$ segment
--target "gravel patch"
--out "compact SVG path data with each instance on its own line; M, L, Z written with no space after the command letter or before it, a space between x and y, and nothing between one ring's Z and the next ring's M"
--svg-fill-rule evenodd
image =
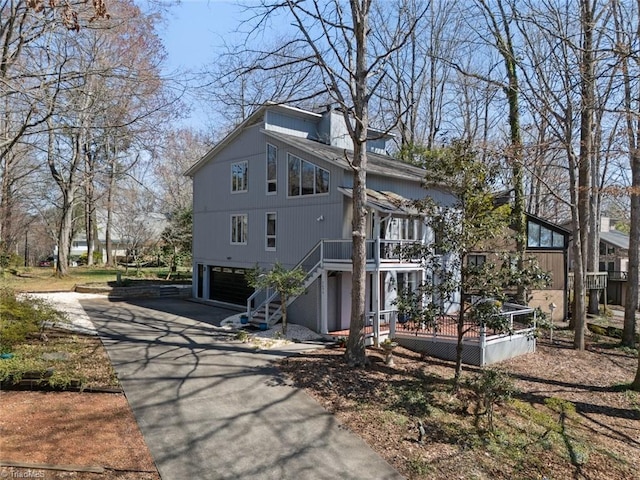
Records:
M50 303L57 309L65 313L70 323L51 323L47 322L49 326L54 326L57 328L65 329L84 334L91 335L97 335L97 330L84 310L80 303L80 299L105 298L104 295L96 294L86 294L74 292L55 292L53 293L35 293L29 294L30 297L42 299Z
M243 314L236 314L227 318L221 322L222 328L232 331L243 330L248 333L248 338L244 341L254 345L261 349L278 348L293 343L320 341L326 339L323 336L304 326L293 323L288 323L286 335L282 333L282 324L278 323L268 330L251 330L247 329L248 325L241 323L240 318Z

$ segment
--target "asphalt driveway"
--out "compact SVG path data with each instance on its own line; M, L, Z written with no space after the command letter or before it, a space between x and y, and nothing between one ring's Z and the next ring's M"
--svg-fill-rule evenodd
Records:
M215 330L220 321L235 312L177 299L154 299L129 302L92 299L81 303L100 333L163 480L212 479L396 479L403 478L359 438L342 427L333 417L302 391L287 384L270 363L286 354L282 352L256 352L234 341L231 335Z

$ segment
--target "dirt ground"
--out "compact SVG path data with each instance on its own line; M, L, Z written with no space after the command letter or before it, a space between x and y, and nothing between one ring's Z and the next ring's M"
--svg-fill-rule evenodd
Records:
M23 468L9 467L0 467L0 478L41 478L48 479L69 478L85 480L111 479L128 480L160 480L158 472L124 394L111 394L56 392L0 391L0 463L5 464L13 462L24 464ZM36 464L49 464L53 466L70 466L69 471L37 469ZM103 474L82 472L88 468L100 467L105 470Z
M369 349L370 366L355 372L346 368L342 348L318 351L284 360L279 366L297 386L303 388L398 470L410 479L569 479L618 480L640 479L640 394L623 388L633 379L638 362L637 353L614 348L617 341L590 336L587 352L573 351L570 332L556 332L553 345L548 338L538 340L538 351L500 363L499 367L513 378L517 391L512 402L500 405L495 415L496 431L493 435L481 434L473 420L473 408L446 391L454 373L453 363L425 357L400 347L394 352L395 366L384 365L382 350ZM576 411L558 414L552 407L560 404L557 399L570 401ZM417 420L425 422L426 438L422 444L417 441ZM476 368L465 367L465 375L470 376L480 371Z
M395 366L384 365L382 351L371 348L368 353L371 365L355 372L345 367L341 348L320 350L287 359L279 363L281 370L332 413L348 428L360 436L401 473L411 479L566 479L621 480L640 479L640 393L626 391L622 386L632 380L637 364L637 353L614 348L617 341L589 334L588 351L578 352L571 349L570 332L558 331L552 345L546 337L538 341L538 352L502 362L499 366L513 377L518 391L514 398L526 406L549 415L548 399L559 398L572 402L576 411L562 427L563 438L572 455L558 455L553 445L544 443L549 432L529 420L511 404L500 405L496 416L500 431L527 430L524 446L515 444L512 436L494 437L486 444L472 443L479 437L467 409L462 413L458 402L440 388L453 377L453 363L422 356L400 347L394 352ZM24 467L0 467L0 478L46 478L156 480L160 478L125 397L121 394L18 392L0 392L0 462L20 462ZM427 433L424 443L417 443L415 421L418 417L424 420ZM43 470L33 466L44 463L57 466L70 465L71 471ZM390 402L389 387L406 395L402 401ZM416 384L431 396L423 398L412 398ZM574 461L576 444L584 450L584 460ZM86 467L102 467L103 474L83 472ZM478 372L478 368L465 368L466 376ZM431 404L421 410L421 400Z

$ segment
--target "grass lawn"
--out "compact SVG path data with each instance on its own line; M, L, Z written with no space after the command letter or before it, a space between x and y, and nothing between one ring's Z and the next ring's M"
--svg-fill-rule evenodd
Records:
M8 287L20 292L37 292L70 291L78 284L115 283L117 278L117 274L121 273L121 278L129 283L139 280L147 280L151 279L159 281L165 280L168 273L168 268L141 268L139 276L134 268L129 268L127 272L122 268L88 267L80 267L70 268L68 276L60 278L56 276L53 267L38 267L15 269L9 269L0 274L0 282L3 287ZM190 272L181 269L178 273L180 280L190 279Z

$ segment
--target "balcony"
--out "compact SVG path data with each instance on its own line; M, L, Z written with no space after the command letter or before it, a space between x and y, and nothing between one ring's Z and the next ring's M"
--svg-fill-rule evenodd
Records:
M366 258L367 264L371 264L378 265L388 263L398 264L399 263L408 263L415 264L420 262L419 252L416 252L417 247L421 245L421 241L409 240L394 240L377 239L366 241ZM351 263L353 250L352 239L347 240L322 240L319 245L320 250L319 255L323 264L330 263L330 264Z
M608 277L609 281L624 282L628 281L628 272L626 271L608 271Z
M616 272L590 272L586 273L585 282L585 290L603 290L607 288L607 284L608 280L612 279L610 274ZM568 275L568 289L573 291L574 285L574 273L570 272ZM625 272L617 272L620 273L627 273Z

